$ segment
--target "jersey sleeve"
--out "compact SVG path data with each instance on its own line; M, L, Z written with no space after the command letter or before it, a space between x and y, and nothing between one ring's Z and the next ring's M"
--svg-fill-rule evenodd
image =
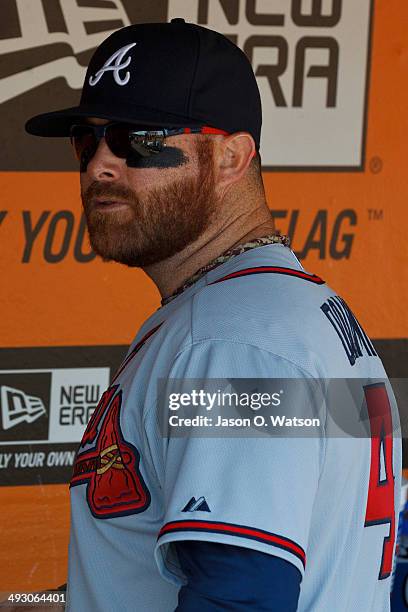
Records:
M164 448L164 516L155 551L156 562L163 577L179 585L187 583L173 543L190 540L221 543L248 548L279 557L291 563L304 575L310 520L324 453L324 435L320 427L315 435L282 437L269 435L246 437L227 434L223 437L187 435L166 438ZM295 364L279 356L251 345L236 342L208 340L192 345L178 356L171 371L171 377L179 379L299 379L307 384L313 378ZM311 410L323 418L321 405L311 406L313 394L298 391L307 387L297 385L296 396L291 400L298 405L298 414Z

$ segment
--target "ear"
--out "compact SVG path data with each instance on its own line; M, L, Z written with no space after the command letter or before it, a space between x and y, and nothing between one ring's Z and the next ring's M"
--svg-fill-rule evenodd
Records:
M226 188L242 179L245 174L248 167L256 152L254 139L249 133L243 132L237 132L221 139L217 143L218 145L215 157L217 177L217 182L220 187Z

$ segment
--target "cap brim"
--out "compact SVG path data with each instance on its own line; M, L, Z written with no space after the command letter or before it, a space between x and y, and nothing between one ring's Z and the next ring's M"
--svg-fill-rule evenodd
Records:
M90 105L83 105L37 115L28 120L25 125L25 129L28 133L36 136L53 137L66 137L70 135L70 126L79 119L87 117L92 117L115 121L165 127L204 126L205 122L182 116L137 106L126 109L124 109L122 105L120 114L114 109L108 110L106 106Z

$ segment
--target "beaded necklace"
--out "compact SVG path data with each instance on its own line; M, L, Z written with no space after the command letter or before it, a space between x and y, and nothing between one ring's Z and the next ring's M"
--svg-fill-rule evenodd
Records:
M254 248L271 244L282 244L288 247L290 246L290 240L288 236L282 235L278 232L274 234L252 240L246 243L237 245L234 247L228 250L198 270L181 286L170 295L162 299L161 305L164 306L174 299L197 281L209 271L224 263L228 260L249 250Z

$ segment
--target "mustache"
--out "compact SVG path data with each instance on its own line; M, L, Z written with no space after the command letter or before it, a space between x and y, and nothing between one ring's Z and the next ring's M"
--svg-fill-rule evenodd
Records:
M84 205L87 206L91 205L92 201L102 197L105 197L113 199L117 198L125 201L134 202L135 198L133 192L125 186L114 184L116 185L95 181L94 180L81 195Z

